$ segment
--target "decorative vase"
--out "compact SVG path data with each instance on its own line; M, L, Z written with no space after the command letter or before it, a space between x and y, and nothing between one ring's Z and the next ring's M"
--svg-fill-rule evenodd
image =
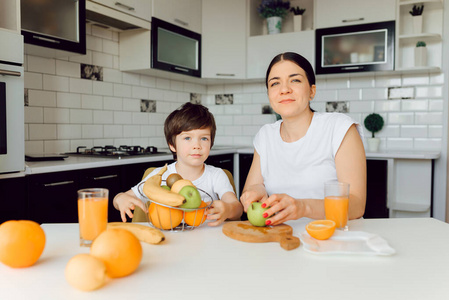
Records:
M422 28L423 20L422 15L412 16L413 24L413 32L416 34L418 34L422 33Z
M422 67L427 66L427 48L425 47L415 47L414 52L415 67Z
M297 32L302 31L302 15L294 15L293 18L294 28L294 32Z
M270 17L268 18L267 19L267 26L268 34L277 34L281 32L282 22L282 18L280 17Z
M371 152L377 152L379 150L380 140L379 138L369 138L367 139L368 145L368 150Z

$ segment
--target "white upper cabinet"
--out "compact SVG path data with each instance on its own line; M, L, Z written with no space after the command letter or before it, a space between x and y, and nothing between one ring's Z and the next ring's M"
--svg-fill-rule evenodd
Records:
M149 21L151 21L152 11L151 13L152 5L152 0L89 0L89 1L101 4L108 7L121 12Z
M315 28L324 28L359 24L380 22L385 21L395 20L396 16L396 0L380 0L372 1L350 0L315 0Z
M215 78L246 79L246 47L247 33L246 10L247 5L246 1L238 0L205 0L202 4L202 78Z
M153 0L153 16L160 19L195 32L201 33L202 25L201 23L202 19L202 7L201 0Z

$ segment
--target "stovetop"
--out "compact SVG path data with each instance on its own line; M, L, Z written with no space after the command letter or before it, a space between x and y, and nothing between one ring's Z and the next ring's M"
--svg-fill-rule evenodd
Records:
M105 146L97 146L90 148L85 147L87 146L78 146L76 152L69 152L64 154L71 156L82 156L95 157L114 158L118 158L118 159L130 157L141 156L149 156L154 155L169 154L169 152L160 152L157 147L153 146L146 147L136 146L132 146L122 145L118 147L107 145Z

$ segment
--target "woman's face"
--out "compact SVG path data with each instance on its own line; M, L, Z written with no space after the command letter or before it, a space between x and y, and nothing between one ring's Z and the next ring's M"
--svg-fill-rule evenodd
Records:
M297 116L304 112L309 111L309 101L313 99L315 95L316 89L315 85L310 86L308 79L304 70L296 64L288 60L284 60L273 65L268 77L268 95L270 103L274 111L280 115L285 119L286 118Z

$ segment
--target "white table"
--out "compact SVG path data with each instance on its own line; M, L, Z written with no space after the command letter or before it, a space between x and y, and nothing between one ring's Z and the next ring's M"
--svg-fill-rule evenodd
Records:
M43 224L47 239L46 249L37 264L27 269L12 269L0 264L0 299L109 299L174 299L178 300L195 299L271 299L358 299L449 299L449 224L430 218L402 219L377 219L349 221L350 230L359 230L379 234L398 252L392 256L317 255L305 252L302 246L290 251L283 250L277 243L253 244L234 240L223 235L221 227L201 227L189 232L166 233L166 241L159 245L143 244L144 257L137 271L128 277L110 280L103 288L93 292L81 292L69 286L64 277L64 268L69 259L76 254L88 252L88 248L78 247L78 224ZM294 229L294 234L301 232L308 220L288 222Z

